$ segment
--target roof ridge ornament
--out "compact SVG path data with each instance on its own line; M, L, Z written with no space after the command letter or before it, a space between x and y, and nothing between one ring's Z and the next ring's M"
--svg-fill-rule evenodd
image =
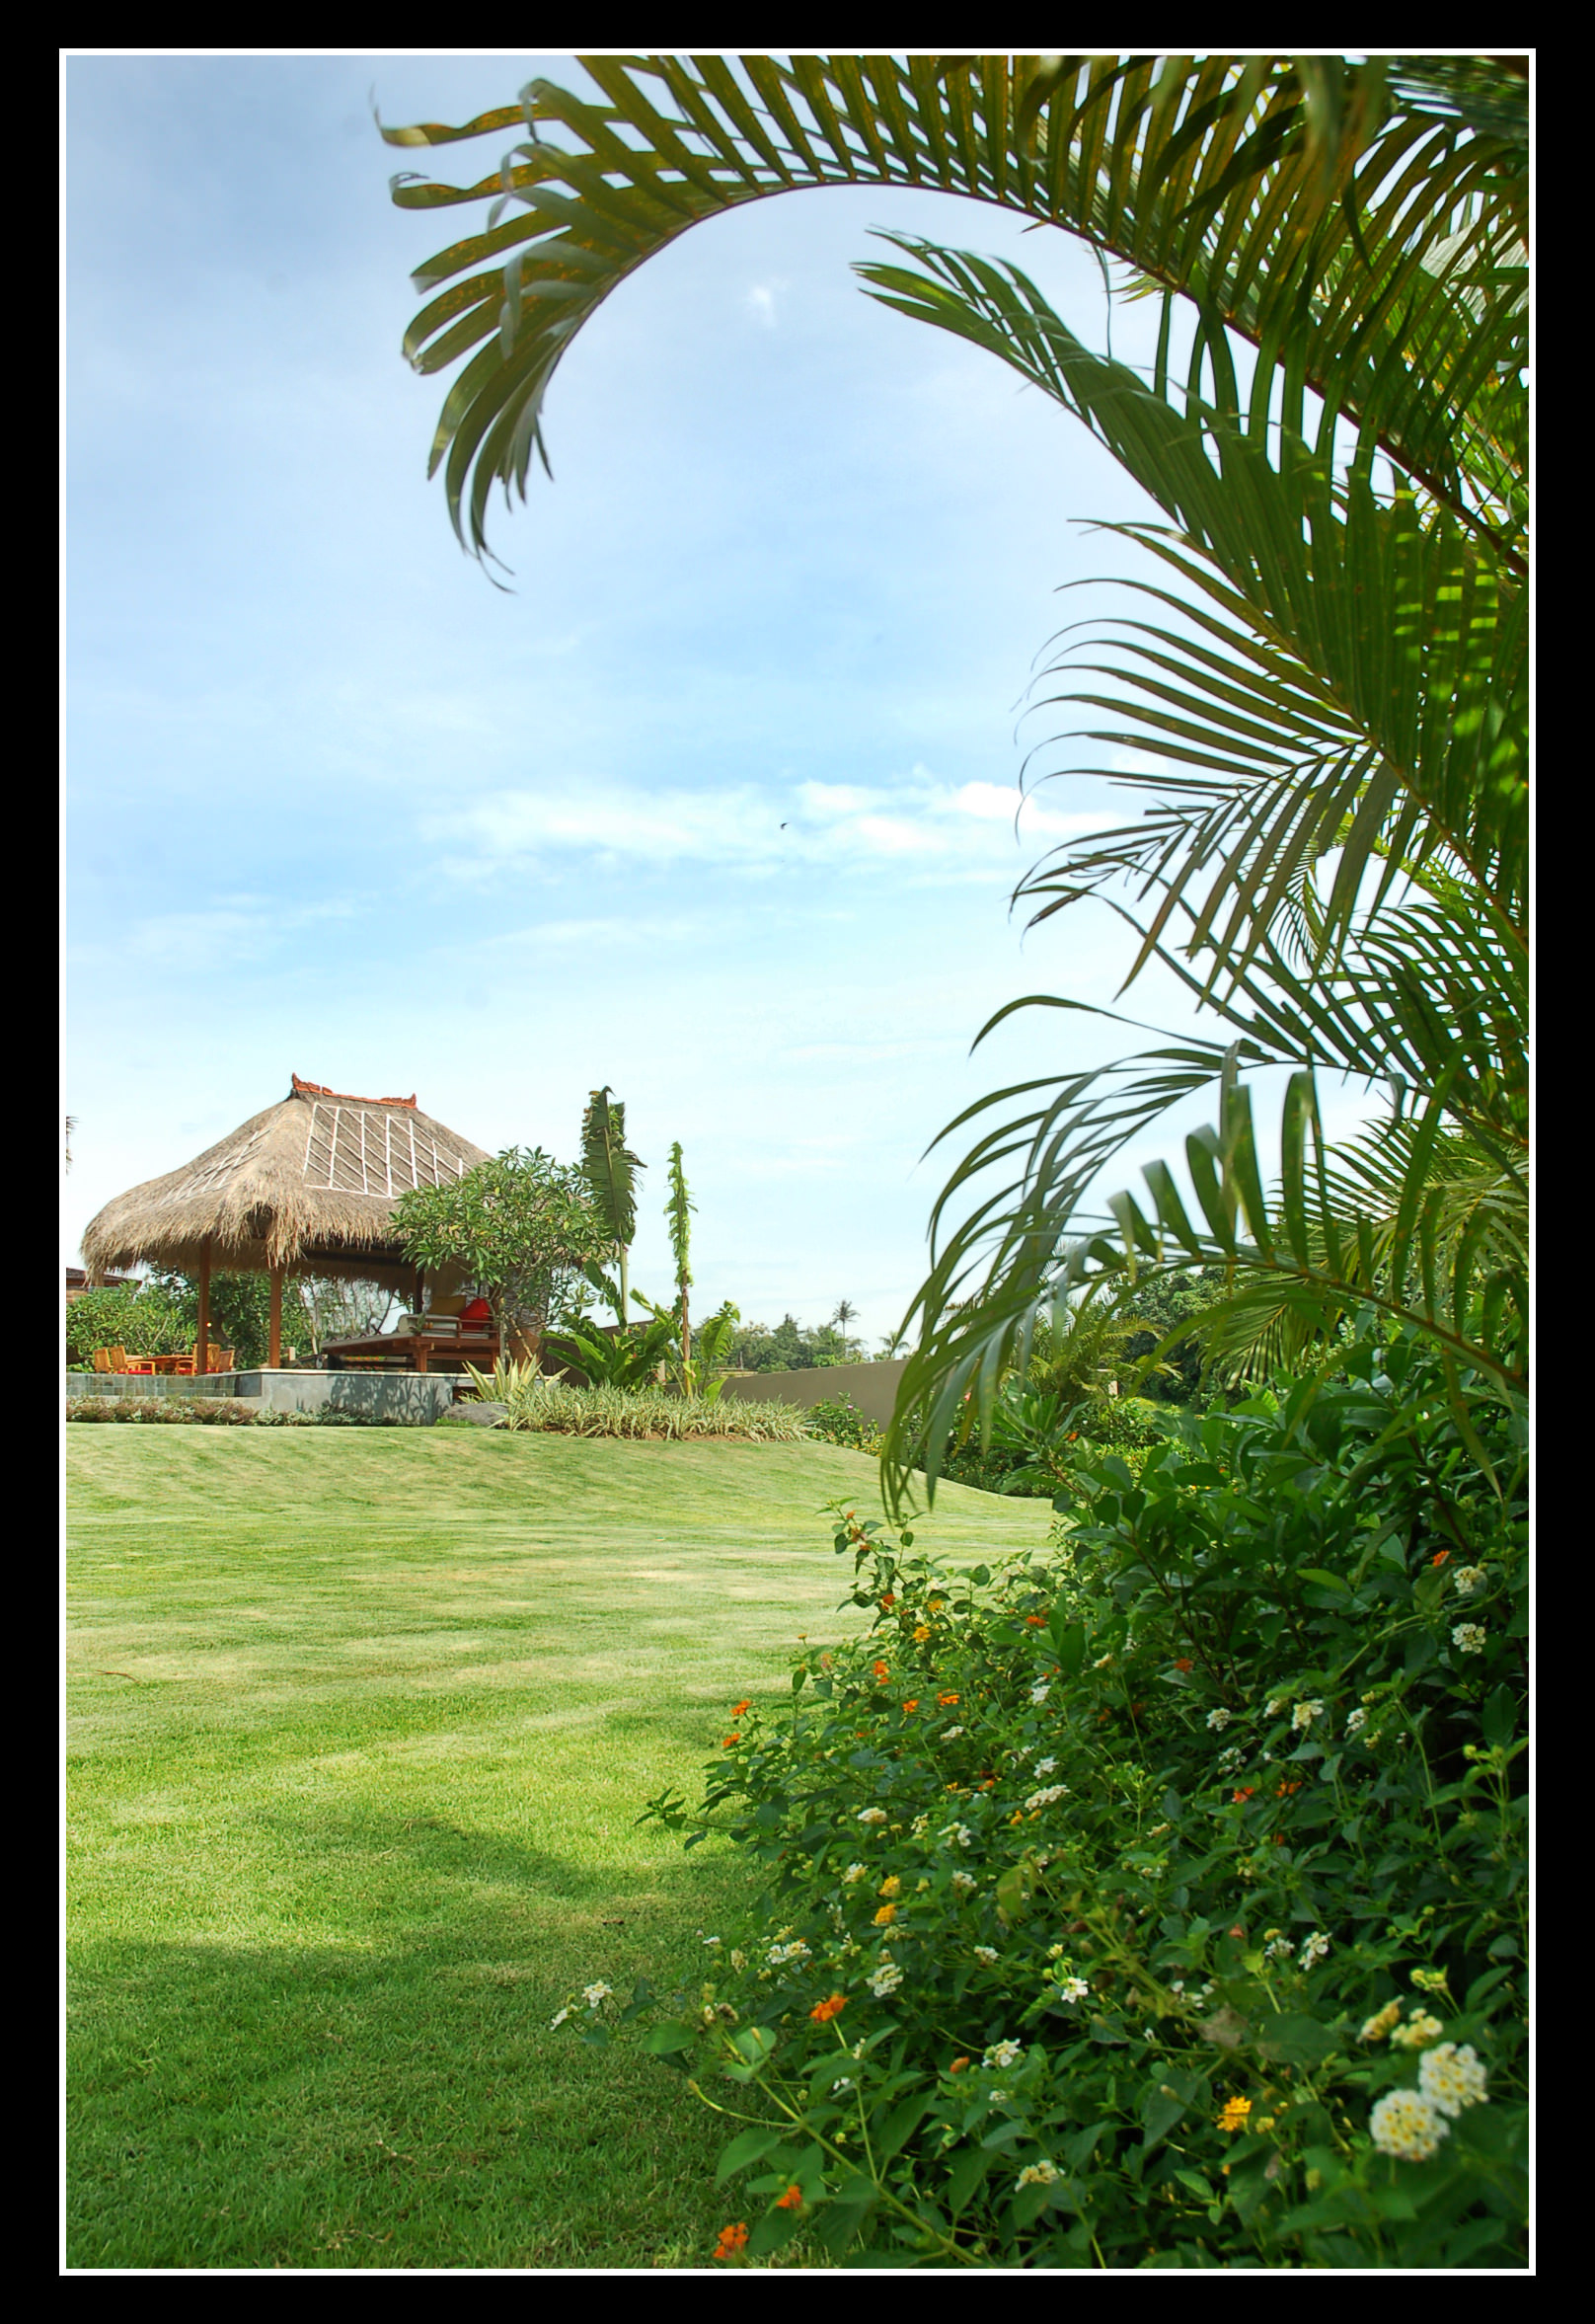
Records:
M295 1073L291 1073L292 1094L329 1099L341 1103L358 1106L378 1106L417 1109L418 1097L414 1093L408 1097L389 1096L377 1098L358 1097L348 1093L342 1093L301 1078Z

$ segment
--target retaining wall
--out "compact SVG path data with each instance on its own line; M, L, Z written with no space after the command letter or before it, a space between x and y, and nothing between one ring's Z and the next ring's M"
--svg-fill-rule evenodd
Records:
M722 1395L749 1401L783 1401L803 1409L846 1395L882 1429L890 1419L899 1382L908 1361L907 1357L852 1364L777 1371L730 1373L726 1378Z

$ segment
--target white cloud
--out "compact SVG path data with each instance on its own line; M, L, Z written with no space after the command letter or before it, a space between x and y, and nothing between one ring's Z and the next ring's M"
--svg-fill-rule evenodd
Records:
M783 278L773 278L768 281L754 284L747 291L744 302L746 312L765 329L772 330L776 327L776 295L787 287Z
M807 781L785 793L744 784L721 791L649 791L619 785L498 791L460 811L423 816L418 827L422 838L451 848L443 867L458 878L479 880L500 867L583 854L603 864L642 861L661 868L687 862L716 864L758 875L794 863L833 864L915 861L947 867L947 878L986 880L1011 876L1018 845L1043 837L1066 837L1112 823L1112 813L1094 812L1065 815L1047 812L1013 787L975 781L954 790L919 765L907 778L883 787Z

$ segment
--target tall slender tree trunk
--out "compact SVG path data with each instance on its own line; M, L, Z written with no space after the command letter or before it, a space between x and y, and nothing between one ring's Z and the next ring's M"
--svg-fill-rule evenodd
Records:
M210 1274L211 1262L210 1243L207 1237L202 1247L199 1267L198 1289L197 1339L194 1367L195 1375L208 1372L210 1319Z

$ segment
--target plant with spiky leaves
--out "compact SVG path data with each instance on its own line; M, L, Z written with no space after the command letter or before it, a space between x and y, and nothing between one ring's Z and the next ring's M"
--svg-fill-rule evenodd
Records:
M609 1085L591 1093L581 1125L582 1167L600 1215L610 1233L612 1261L617 1271L611 1301L619 1324L625 1329L629 1319L629 1252L635 1235L638 1176L646 1166L625 1144L625 1103L612 1099ZM607 1279L595 1275L597 1286L604 1289Z

